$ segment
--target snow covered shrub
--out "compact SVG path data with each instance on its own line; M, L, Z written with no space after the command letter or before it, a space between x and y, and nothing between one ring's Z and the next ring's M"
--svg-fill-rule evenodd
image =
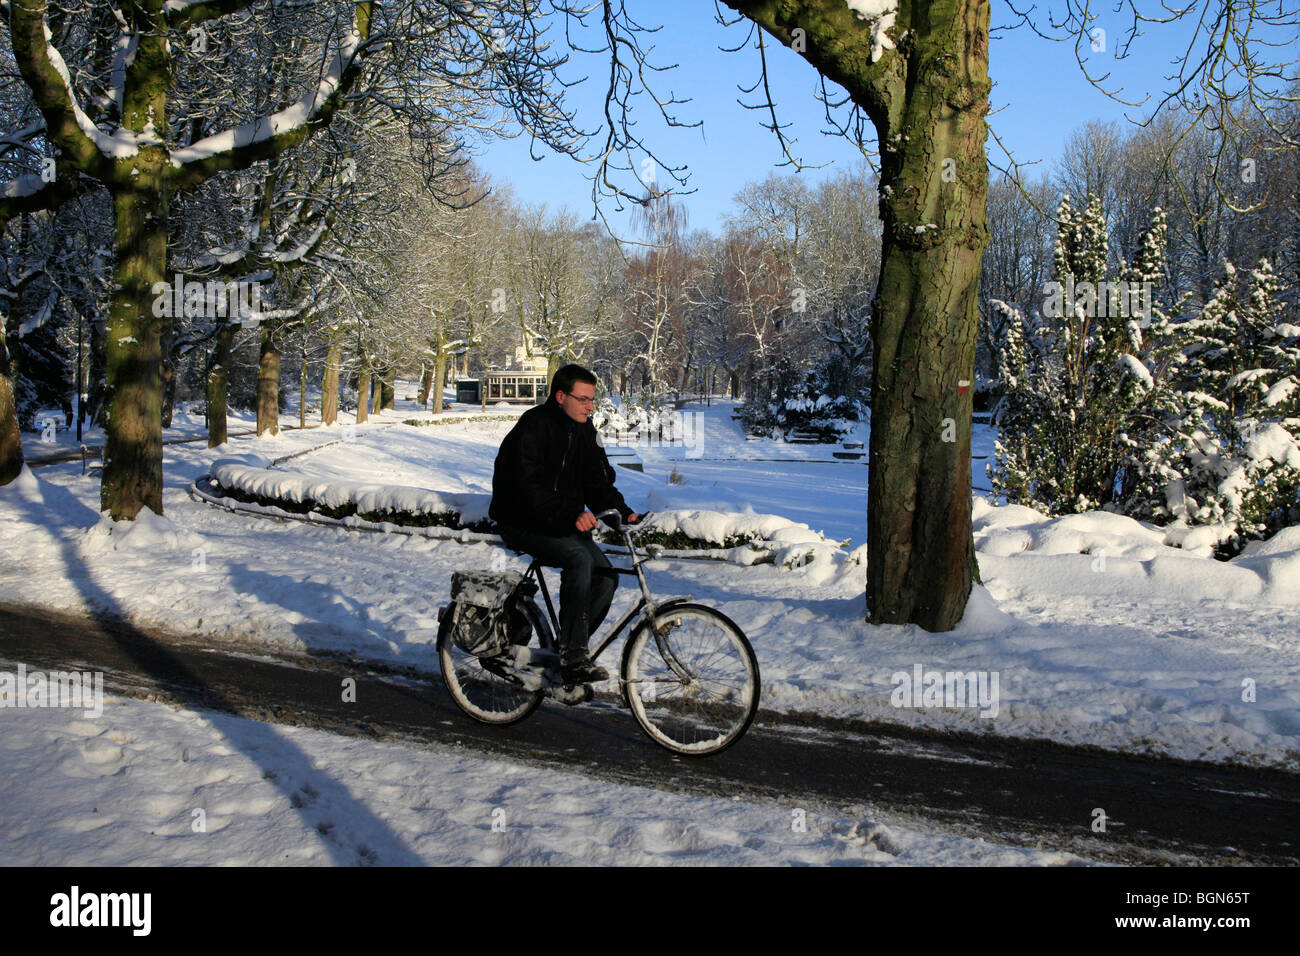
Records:
M679 417L671 406L647 406L631 402L625 403L621 408L608 398L604 398L593 412L590 420L602 438L619 440L643 438L666 441L675 441L681 438L681 425Z
M1176 364L1169 309L1150 294L1163 275L1166 219L1157 208L1134 263L1122 265L1118 282L1108 279L1106 225L1099 198L1091 197L1085 210L1074 210L1067 195L1058 208L1060 224L1055 251L1054 282L1040 309L1026 317L1016 307L994 300L993 306L1008 315L1007 331L997 364L1003 394L994 411L996 465L989 469L994 491L1008 500L1058 515L1118 506L1136 480L1142 451L1160 439L1172 410L1168 374Z
M1263 260L1250 276L1250 295L1240 299L1238 273L1230 264L1198 317L1178 327L1186 342L1169 434L1151 446L1143 457L1140 478L1127 505L1129 514L1164 524L1219 525L1223 530L1221 554L1236 554L1250 540L1268 536L1281 528L1300 523L1300 420L1296 403L1300 378L1300 327L1286 320L1276 278L1268 262Z
M764 438L778 437L779 429L776 414L776 405L766 399L758 399L751 396L740 409L740 424L747 435Z
M815 435L820 442L831 443L838 442L843 435L851 431L861 415L861 409L857 402L846 396L833 397L825 390L823 374L813 370L783 399L777 402L747 402L742 411L741 422L747 433L752 435L789 438L793 432Z

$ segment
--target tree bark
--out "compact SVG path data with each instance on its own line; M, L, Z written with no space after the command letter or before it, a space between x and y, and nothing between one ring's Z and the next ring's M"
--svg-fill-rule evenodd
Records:
M268 431L273 435L279 435L279 399L281 352L275 341L273 331L269 323L264 323L262 327L263 334L261 344L257 382L257 419L256 432L259 437Z
M300 411L299 418L299 426L300 430L306 428L306 400L307 378L307 359L305 351L300 360L300 366L299 387L300 391L299 398Z
M167 321L161 325L161 351L162 361L161 376L163 392L161 401L162 407L161 428L166 429L171 427L173 418L176 392L176 358L173 354L175 338L175 322Z
M874 623L916 623L930 631L949 631L961 620L974 581L979 579L971 526L971 422L980 263L988 238L986 219L987 165L984 150L988 96L988 5L980 0L957 0L913 11L908 24L916 33L901 100L891 105L890 134L908 131L882 158L882 266L872 316L874 378L870 448L868 535L868 610Z
M326 425L334 425L337 420L339 401L339 385L342 350L341 338L331 337L329 342L322 382L321 422Z
M422 363L422 367L420 387L417 399L422 408L427 407L434 376L434 372L432 367L426 363Z
M141 175L140 191L119 191L113 195L115 222L115 290L109 312L106 348L105 439L101 485L101 510L109 512L113 520L134 519L143 506L162 515L162 382L161 325L169 320L153 316L153 285L164 280L169 200L155 176Z
M370 406L369 406L371 414L378 414L382 409L382 390L383 370L380 368L372 371L371 379Z
M444 409L444 389L442 385L446 375L447 357L443 350L439 349L438 353L434 360L433 366L430 372L433 382L437 383L433 393L434 405L433 410L434 414L441 414Z
M881 273L872 312L874 371L868 509L867 609L872 623L916 623L931 631L948 631L959 622L978 572L971 529L970 432L980 258L987 242L985 124L990 86L988 75L989 10L987 0L900 0L897 22L887 33L897 50L882 46L872 60L873 30L840 0L726 0L729 4L787 45L800 29L802 53L825 77L841 85L872 121L882 147L880 208L884 227Z
M9 484L22 472L24 461L10 362L3 319L0 319L0 486Z
M227 323L217 333L212 359L207 378L207 404L208 448L214 448L228 441L228 391L229 369L233 353L233 344L238 328L234 323Z
M359 355L359 370L357 390L357 401L356 422L360 424L368 420L370 408L372 375L368 357L363 350Z

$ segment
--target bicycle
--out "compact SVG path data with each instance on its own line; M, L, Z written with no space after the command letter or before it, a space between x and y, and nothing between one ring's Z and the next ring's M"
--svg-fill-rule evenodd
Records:
M625 525L616 509L596 516L622 535L631 558L631 568L612 567L611 572L637 577L642 595L589 654L594 661L631 625L618 674L623 700L645 733L657 744L675 753L694 756L715 755L735 743L745 732L759 709L760 672L753 649L743 631L722 613L683 595L656 602L641 566L662 550L651 546L639 557L632 535L645 527L645 517L636 525ZM482 723L504 726L526 719L547 695L570 705L592 699L592 685L568 686L560 678L557 617L539 560L533 560L524 575L535 579L547 609L545 616L532 598L516 602L530 626L524 642L517 636L511 650L495 658L477 658L458 647L453 634L454 603L440 609L437 646L444 683L460 710Z

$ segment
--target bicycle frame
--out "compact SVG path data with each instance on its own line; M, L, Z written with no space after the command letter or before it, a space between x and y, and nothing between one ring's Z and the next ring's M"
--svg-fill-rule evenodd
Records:
M657 603L650 591L642 566L647 561L652 560L651 555L639 556L633 543L631 530L619 524L632 560L632 568L610 567L609 572L637 577L642 595L588 655L594 661L611 645L626 628L639 618L647 626L653 628L654 616L662 609L692 600L691 596L676 596ZM557 645L550 649L558 651L559 622L542 570L546 565L535 557L525 573L536 580L543 597L551 628L550 643ZM655 630L656 643L663 658L680 678L687 679L689 675L665 641L663 634Z

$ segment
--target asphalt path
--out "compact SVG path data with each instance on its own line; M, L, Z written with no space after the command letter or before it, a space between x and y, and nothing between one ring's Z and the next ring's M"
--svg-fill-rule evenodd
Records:
M427 748L461 747L490 756L672 791L766 801L789 807L952 832L1113 862L1295 865L1300 862L1300 776L1278 771L1159 760L1114 752L983 736L910 731L890 726L761 712L745 737L728 751L710 758L679 757L655 746L613 696L571 708L549 700L523 723L498 729L473 722L457 709L436 675L403 674L358 661L315 657L275 658L235 647L206 645L105 617L78 616L0 604L0 660L7 667L104 671L106 691L239 715L267 722L296 724ZM356 702L343 702L342 679L356 680ZM1105 816L1105 832L1096 829L1099 809Z

